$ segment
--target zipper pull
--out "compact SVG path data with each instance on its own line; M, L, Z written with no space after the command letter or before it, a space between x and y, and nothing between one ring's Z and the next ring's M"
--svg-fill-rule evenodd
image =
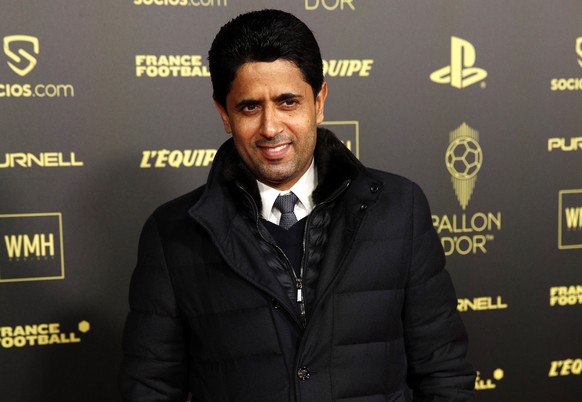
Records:
M297 292L297 302L299 306L300 313L302 322L305 327L306 324L306 312L302 289L303 287L302 279L298 278L297 278L296 282Z
M303 294L302 289L303 285L302 283L302 279L298 278L296 281L297 293L297 302L299 303L303 303Z

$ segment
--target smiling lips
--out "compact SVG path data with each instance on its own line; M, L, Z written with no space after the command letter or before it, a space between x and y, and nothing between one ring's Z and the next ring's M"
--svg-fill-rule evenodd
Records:
M272 146L264 146L259 145L258 148L263 156L264 157L269 160L278 160L283 158L290 149L291 143L285 143L280 145Z

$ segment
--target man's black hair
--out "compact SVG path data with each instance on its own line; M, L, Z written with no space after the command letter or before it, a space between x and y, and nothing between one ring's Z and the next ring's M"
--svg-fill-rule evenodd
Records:
M213 98L226 109L226 97L230 90L237 71L242 65L248 62L270 62L280 59L291 61L300 69L304 79L312 88L314 97L319 93L323 83L323 67L319 47L311 30L300 20L292 14L278 10L261 10L240 15L230 21L222 27L216 36L209 52L209 65L213 89Z

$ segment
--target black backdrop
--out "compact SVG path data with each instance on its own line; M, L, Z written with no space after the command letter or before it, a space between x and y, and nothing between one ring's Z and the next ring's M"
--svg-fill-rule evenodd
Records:
M294 12L314 30L322 49L330 91L324 124L336 132L366 165L402 174L418 182L429 196L435 223L448 256L448 266L456 285L461 313L470 334L472 360L478 372L479 401L579 401L582 396L582 323L582 3L578 0L549 1L307 0L136 0L18 1L0 0L0 231L0 400L11 402L42 400L61 402L118 400L115 380L120 358L120 337L127 306L127 291L141 225L154 207L203 183L216 149L226 138L211 101L206 56L212 39L220 26L240 12L269 7Z

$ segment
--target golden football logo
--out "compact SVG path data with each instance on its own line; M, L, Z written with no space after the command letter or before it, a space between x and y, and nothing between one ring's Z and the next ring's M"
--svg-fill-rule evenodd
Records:
M465 210L469 202L473 192L477 178L477 174L482 165L483 159L483 155L482 150L479 144L479 133L470 127L465 122L449 134L449 145L446 151L445 160L447 168L451 176L452 184L458 200L463 210Z

